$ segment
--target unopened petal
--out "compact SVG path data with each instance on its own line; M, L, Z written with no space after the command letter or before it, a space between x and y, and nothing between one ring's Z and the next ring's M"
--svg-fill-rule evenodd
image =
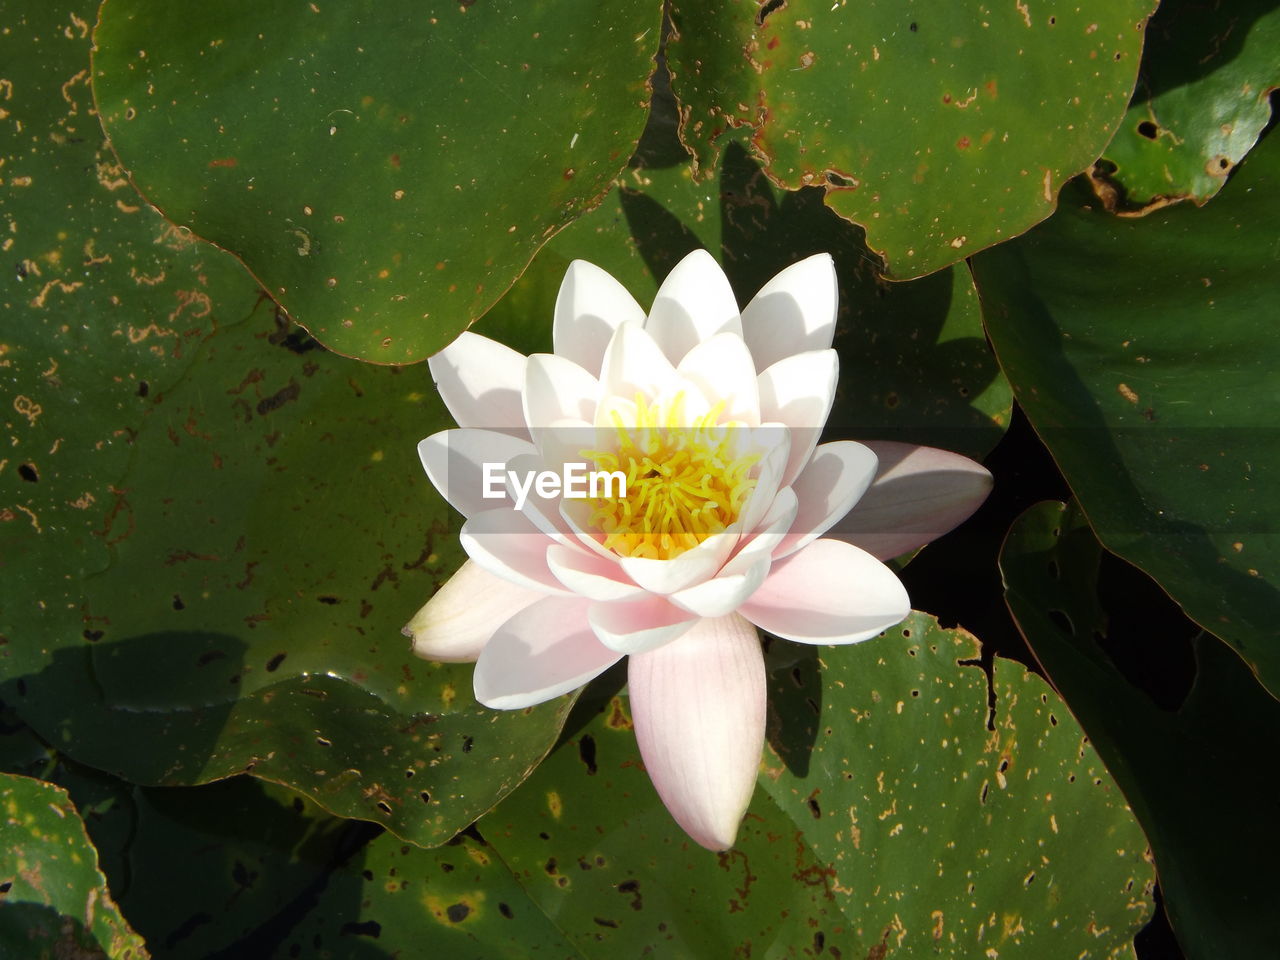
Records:
M576 260L570 263L560 288L554 310L553 333L554 353L574 362L594 376L599 375L605 350L614 331L620 324L629 321L643 326L646 314L626 289L606 271L586 261Z
M755 629L739 616L703 620L676 642L629 659L630 705L635 733L645 767L662 801L678 824L696 842L712 851L731 848L755 786L764 736L766 683L763 659Z
M601 673L618 660L620 655L601 646L586 622L586 601L575 598L545 597L515 614L499 627L481 653L473 677L475 697L481 704L497 709L519 709L543 702L578 688Z
M874 441L866 444L877 455L879 463L875 481L851 511L828 531L828 536L852 543L881 559L890 559L916 549L945 534L969 517L985 500L993 485L991 474L980 464L962 455L934 448L894 442Z
M893 571L870 555L849 544L821 538L786 559L776 562L761 587L738 609L742 615L760 627L784 639L813 644L839 644L859 642L875 636L904 619L911 610L907 593Z
M741 337L731 333L720 333L696 345L686 354L677 367L677 372L684 378L695 384L710 405L723 404L718 421L738 421L752 427L760 424L760 409L756 370L751 355ZM696 412L690 410L690 416L697 416Z
M644 327L673 365L677 364L699 343L723 331L741 334L742 330L737 302L727 278L715 259L706 250L695 250L680 261L661 284Z
M413 653L425 659L449 662L474 662L483 647L502 624L513 615L546 595L511 583L487 572L468 559L406 625L402 632L413 640Z
M428 366L441 396L451 414L460 427L474 427L495 430L526 438L521 396L524 385L526 357L504 345L466 330L446 348L429 359Z
M650 399L671 394L678 382L674 367L668 360L650 335L637 323L623 323L615 332L606 350L601 373L602 399L613 397L631 403L638 393ZM596 423L606 428L613 427L607 416L609 406L603 401L597 409Z
M765 284L742 312L743 336L759 371L796 353L830 348L832 344L837 313L838 287L834 264L829 254L821 253L789 266Z

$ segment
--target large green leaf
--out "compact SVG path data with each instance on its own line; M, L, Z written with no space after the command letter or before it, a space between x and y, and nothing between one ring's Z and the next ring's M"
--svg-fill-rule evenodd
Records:
M1202 209L1183 204L1132 221L1110 217L1082 183L1051 221L1016 241L980 255L973 263L990 338L1021 405L1056 459L1104 545L1151 575L1199 624L1233 645L1273 694L1280 694L1280 536L1280 503L1273 493L1280 476L1280 342L1275 335L1274 310L1280 299L1280 271L1275 270L1275 224L1280 221L1280 138L1268 137L1249 156L1217 199Z
M1175 713L1162 709L1129 683L1098 645L1108 632L1107 617L1096 592L1101 548L1078 509L1049 501L1027 510L1011 530L1001 556L1007 601L1021 631L1126 794L1151 843L1169 916L1188 958L1259 957L1270 955L1280 937L1275 866L1280 857L1280 836L1273 828L1279 794L1270 764L1259 759L1280 756L1280 705L1260 688L1238 657L1217 640L1203 634L1197 644L1198 675L1191 693Z
M883 253L893 277L922 276L1021 232L1053 212L1057 190L1067 178L1089 167L1110 139L1133 91L1145 18L1155 9L1152 0L1087 0L1083 2L931 3L887 0L853 3L805 0L765 5L751 0L674 4L675 33L669 51L675 90L683 105L682 134L705 168L713 169L719 141L730 127L747 126L772 179L790 188L813 184L825 187L827 203L842 216L865 226L871 248Z
M64 790L47 782L0 772L0 847L4 852L0 860L0 952L7 956L49 960L56 958L105 955L113 960L143 960L149 955L141 938L128 927L112 899L80 817Z
M725 150L713 181L694 182L687 157L661 168L646 165L679 151L672 122L664 126L659 114L634 165L605 203L550 241L510 293L476 328L524 350L547 350L556 291L569 261L578 257L600 265L620 279L646 309L665 274L686 254L699 246L712 250L725 269L742 306L780 269L810 254L829 251L835 259L840 288L840 309L835 345L840 355L841 379L826 436L897 440L941 446L981 458L996 444L1008 422L1012 397L985 344L975 291L967 271L960 267L914 283L886 284L877 277L879 262L866 248L863 232L824 207L820 190L789 192L773 187L736 137Z
M331 3L173 0L109 0L95 32L94 92L113 143L140 190L176 222L241 257L277 301L333 351L382 362L417 361L439 350L502 296L542 243L602 195L629 155L643 125L649 78L660 33L661 5L657 0L575 0L550 5L491 0L478 4L367 0Z
M519 790L479 822L479 830L533 898L586 956L796 956L835 944L843 956L1132 956L1130 940L1151 909L1146 842L1113 783L1062 703L1041 679L1008 660L995 664L993 724L988 725L988 688L971 635L940 629L931 617L914 613L901 627L863 645L827 650L789 648L795 661L772 674L770 738L760 782L734 849L711 854L685 838L660 803L641 766L623 697L587 717Z
M143 783L195 783L246 770L294 786L340 814L373 819L421 842L442 842L489 807L553 742L567 704L551 704L525 716L491 713L473 705L468 668L433 667L413 657L399 629L460 561L448 509L422 476L414 442L449 422L425 370L365 366L329 353L274 313L232 257L182 239L156 212L136 206L102 145L87 97L88 9L72 18L40 5L0 37L6 62L24 78L6 104L0 153L9 182L7 250L20 269L8 281L0 375L6 396L0 548L6 599L0 614L0 692L41 735L74 758Z
M1138 87L1125 119L1104 154L1102 175L1119 193L1113 199L1116 205L1130 208L1188 198L1202 204L1218 193L1233 168L1251 149L1270 118L1269 94L1280 82L1280 11L1271 0L1210 4L1194 0L1164 0L1149 26ZM1101 194L1111 197L1104 185Z

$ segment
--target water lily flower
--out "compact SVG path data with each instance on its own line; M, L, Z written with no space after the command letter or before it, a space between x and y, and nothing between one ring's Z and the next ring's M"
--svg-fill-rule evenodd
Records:
M817 442L832 406L839 366L832 344L837 308L837 280L831 257L818 254L782 270L740 311L725 274L706 251L694 251L663 282L647 315L620 283L600 268L579 260L569 266L554 310L553 354L524 355L468 331L429 361L434 379L459 428L425 438L418 449L429 479L466 519L459 536L469 559L406 627L418 655L435 660L473 661L476 700L497 709L521 709L577 689L626 655L632 721L646 770L666 808L692 839L711 850L730 848L754 788L764 739L766 674L757 628L801 644L848 644L869 639L901 621L911 610L906 592L885 560L915 549L959 523L985 499L992 479L983 467L959 455L903 443ZM626 478L625 488L571 497L567 480L532 488L531 475L562 475L571 461Z

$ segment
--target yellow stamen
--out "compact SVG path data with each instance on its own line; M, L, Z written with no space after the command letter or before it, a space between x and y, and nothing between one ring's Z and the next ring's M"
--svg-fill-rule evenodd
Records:
M756 482L749 472L760 456L753 454L742 455L735 447L731 431L744 425L736 422L717 423L725 405L721 403L689 424L684 423L684 395L681 391L664 408L637 394L635 425L628 428L615 410L611 418L618 442L616 451L583 451L581 455L594 461L598 470L623 472L627 478L625 497L591 498L591 525L604 535L603 546L622 556L669 560L735 523Z

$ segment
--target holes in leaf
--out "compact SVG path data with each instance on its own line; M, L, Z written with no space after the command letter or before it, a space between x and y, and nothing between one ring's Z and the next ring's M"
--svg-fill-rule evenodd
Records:
M449 906L446 910L446 915L451 923L460 923L469 916L471 909L469 905L460 902Z
M267 672L273 672L278 669L281 664L286 658L286 654L282 652L275 655L267 662L266 667Z
M1072 622L1065 612L1054 609L1046 612L1048 616L1059 629L1070 635L1074 636L1076 631Z
M584 734L580 740L578 745L580 758L587 769L588 775L595 775L597 771L596 758L596 744L594 738L589 734Z
M317 744L322 745L320 746L328 747L332 745L332 742L328 739L322 736L317 735L316 740Z
M375 804L383 813L390 815L392 812L390 805L384 800L380 800Z
M765 0L761 5L756 17L757 26L763 26L768 17L773 13L786 5L786 0Z
M374 938L379 938L381 931L381 925L376 921L370 920L361 922L347 922L340 929L340 935L347 935L368 936Z
M507 919L513 919L513 912L508 904L504 902L499 902L498 907L500 914Z
M18 472L21 478L25 481L35 483L39 481L39 476L34 464L30 463L24 463L18 466Z
M431 800L431 795L425 790L420 792L419 796L424 804L430 804Z
M144 380L139 383L137 391L137 396L143 398L147 397L149 393L149 383Z
M172 607L176 612L185 609L185 604L180 595L175 593L172 598Z
M1137 131L1139 135L1154 141L1159 137L1159 127L1152 121L1147 120L1139 123L1137 127Z

